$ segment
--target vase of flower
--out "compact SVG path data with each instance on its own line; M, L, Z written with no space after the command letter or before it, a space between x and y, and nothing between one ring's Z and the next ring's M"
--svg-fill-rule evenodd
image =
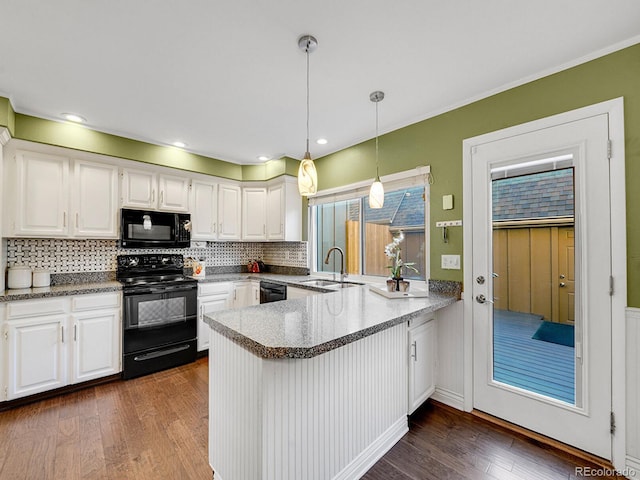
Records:
M419 271L414 266L416 262L404 262L401 258L401 249L400 244L404 239L404 235L401 230L393 239L392 243L385 246L385 255L390 258L392 264L386 267L390 269L391 275L391 279L387 281L387 289L390 291L401 291L401 282L403 282L402 273L402 268L407 268L419 274ZM407 286L403 288L403 292L408 289L408 281ZM393 282L393 290L389 289L392 284L389 282Z

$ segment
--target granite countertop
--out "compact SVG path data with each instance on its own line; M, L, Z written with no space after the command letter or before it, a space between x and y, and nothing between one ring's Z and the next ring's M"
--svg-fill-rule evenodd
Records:
M53 285L49 287L18 289L9 289L0 294L0 302L4 302L51 297L97 293L102 293L122 290L122 284L114 280L112 281L86 283L74 283L59 285Z
M435 311L458 301L456 296L431 293L428 297L416 298L388 299L370 290L368 284L339 290L316 289L327 293L309 296L302 298L210 313L204 318L211 328L262 358L310 358L415 318L423 314ZM291 278L279 280L297 287L304 287Z
M309 275L288 275L264 272L262 273L225 273L209 275L205 277L194 278L200 283L233 282L247 280L266 280L285 285L321 292L328 292L334 290L309 285L302 283L306 280L316 279L320 277L313 277Z

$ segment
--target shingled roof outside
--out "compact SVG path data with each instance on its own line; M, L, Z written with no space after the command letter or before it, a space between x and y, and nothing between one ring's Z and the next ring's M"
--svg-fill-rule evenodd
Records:
M553 217L573 217L574 210L573 167L558 170L525 175L509 178L497 179L492 182L493 208L493 219L497 221L527 219L535 219Z

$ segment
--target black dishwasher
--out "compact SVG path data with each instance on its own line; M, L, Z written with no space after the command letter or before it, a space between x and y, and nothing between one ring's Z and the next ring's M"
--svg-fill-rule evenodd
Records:
M260 304L269 303L284 300L286 300L287 287L285 285L264 281L260 281Z

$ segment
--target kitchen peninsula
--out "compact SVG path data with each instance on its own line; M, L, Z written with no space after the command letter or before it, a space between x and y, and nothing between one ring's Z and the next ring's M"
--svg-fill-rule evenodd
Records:
M429 297L391 300L371 291L364 285L308 297L212 313L205 319L211 328L209 363L209 460L217 480L259 479L288 480L358 479L407 432L409 355L408 329L412 323L431 319L435 311L455 302L457 298L432 293Z

